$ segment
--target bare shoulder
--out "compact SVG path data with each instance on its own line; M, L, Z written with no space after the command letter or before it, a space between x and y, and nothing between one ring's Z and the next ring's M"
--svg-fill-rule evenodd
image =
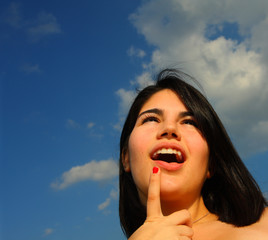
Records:
M257 222L249 226L237 228L234 228L232 232L233 234L233 238L231 239L238 240L261 240L268 239L268 208L266 208L260 220Z
M236 227L230 224L225 223L218 221L214 221L202 224L194 228L195 234L193 240L230 240L228 239L237 240L268 240L268 208L266 208L260 220L252 225L244 227Z

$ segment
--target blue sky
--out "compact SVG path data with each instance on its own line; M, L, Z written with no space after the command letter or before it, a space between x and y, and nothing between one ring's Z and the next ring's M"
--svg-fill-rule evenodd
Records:
M124 239L120 228L118 216L118 192L117 165L120 130L125 114L137 88L141 88L151 82L153 74L163 67L178 67L197 78L205 89L205 93L222 119L239 152L266 195L268 191L267 163L268 153L268 89L267 78L268 52L268 3L258 0L253 2L240 0L235 2L205 0L201 2L177 0L131 1L122 0L114 1L26 1L4 1L0 3L0 48L1 136L1 215L0 234L3 240L70 239ZM252 11L240 11L241 6Z

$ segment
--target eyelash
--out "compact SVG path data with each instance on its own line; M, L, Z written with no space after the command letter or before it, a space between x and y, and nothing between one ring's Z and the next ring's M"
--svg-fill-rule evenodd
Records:
M144 115L141 122L143 124L147 122L154 122L152 121L159 123L160 121L158 117L150 115ZM188 124L193 126L197 128L199 128L198 124L195 119L186 119L181 122L184 124Z
M192 119L186 119L182 122L185 124L187 124L195 126L197 129L198 127L198 122L197 124L196 120Z
M142 124L146 123L147 122L156 121L154 122L159 122L159 119L155 116L148 115L148 116L145 115L142 120Z

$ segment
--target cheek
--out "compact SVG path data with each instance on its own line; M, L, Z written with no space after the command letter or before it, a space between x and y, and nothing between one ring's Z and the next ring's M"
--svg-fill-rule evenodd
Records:
M190 135L191 134L187 135L190 136L186 138L186 142L189 152L194 155L198 155L204 159L208 159L209 153L209 151L208 146L206 140L198 133L197 133Z
M187 146L193 161L191 161L192 167L196 169L196 168L201 170L203 170L198 172L202 173L207 174L209 157L209 149L206 141L200 136L194 136L196 137L188 138L187 141Z
M139 165L136 163L142 163L146 155L148 146L148 138L146 138L146 134L145 134L141 131L135 131L135 128L134 130L130 136L128 145L130 162L131 165Z
M144 161L145 150L143 145L142 142L138 141L135 141L135 138L130 136L128 149L130 165L131 171L138 171L141 167Z
M203 161L201 162L206 163L208 160L209 156L209 152L208 147L206 143L207 142L201 141L197 143L196 148L196 152L200 157Z
M148 188L150 174L150 170L152 167L149 160L146 156L148 154L146 150L145 141L142 141L142 138L137 138L137 136L135 133L130 136L128 150L129 159L130 165L130 169L131 173L139 194L141 200L144 202L143 200L146 199Z
M209 168L208 164L209 160L209 150L207 145L206 142L202 142L204 143L200 143L199 148L197 152L198 154L199 152L199 156L195 156L198 158L197 164L197 168L201 170L200 172L200 176L203 180L203 183L206 180L209 175Z

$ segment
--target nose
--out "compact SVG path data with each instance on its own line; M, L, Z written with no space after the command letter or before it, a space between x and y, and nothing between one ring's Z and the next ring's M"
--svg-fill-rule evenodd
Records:
M181 137L181 135L176 122L163 122L162 125L159 130L157 136L159 138L175 139L179 140Z

